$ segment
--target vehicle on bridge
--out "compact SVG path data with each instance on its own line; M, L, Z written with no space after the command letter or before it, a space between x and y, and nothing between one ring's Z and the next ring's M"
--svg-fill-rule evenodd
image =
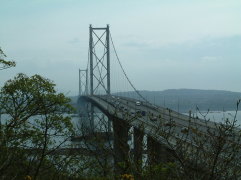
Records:
M141 105L141 102L140 101L136 101L136 105L139 106Z
M149 120L153 121L157 121L157 117L155 116L153 116L149 118L151 119Z
M169 120L171 121L167 121L164 123L164 127L165 126L173 127L176 126L176 122L173 120Z

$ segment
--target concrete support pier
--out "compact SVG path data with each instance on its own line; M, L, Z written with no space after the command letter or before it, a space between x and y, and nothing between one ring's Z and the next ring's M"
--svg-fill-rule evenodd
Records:
M134 128L134 161L136 168L136 172L135 176L138 177L139 177L142 170L142 162L143 146L143 139L144 135L143 131L140 130L136 128Z
M172 159L172 155L173 157L172 151L168 149L165 145L159 143L151 137L149 136L147 137L147 141L148 159L148 164L150 165L154 165L156 164L170 162Z
M129 126L125 121L114 118L112 118L114 135L114 166L115 174L118 175L128 173L129 165L129 153L128 136Z

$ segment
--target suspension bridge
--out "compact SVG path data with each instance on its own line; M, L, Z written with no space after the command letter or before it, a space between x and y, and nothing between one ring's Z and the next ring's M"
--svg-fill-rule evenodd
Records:
M127 161L130 151L133 150L134 161L141 167L142 155L144 151L143 144L143 138L146 137L147 144L148 158L150 164L157 162L167 161L171 159L172 150L176 147L177 141L182 140L195 146L193 140L197 135L197 131L204 134L208 131L215 131L215 124L195 117L184 115L167 108L154 105L147 101L145 97L137 90L125 71L118 56L110 31L109 25L102 28L96 28L90 25L89 30L89 41L88 64L86 69L79 70L79 96L78 103L80 108L79 110L83 123L83 127L88 130L88 133L101 132L107 132L107 136L113 136L114 166L117 173L121 174L125 171L119 164ZM128 143L131 129L133 133L133 148ZM104 114L106 118L99 114Z

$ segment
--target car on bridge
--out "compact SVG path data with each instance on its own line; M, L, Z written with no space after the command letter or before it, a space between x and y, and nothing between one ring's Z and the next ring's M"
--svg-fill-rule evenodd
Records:
M181 132L185 134L187 134L189 132L189 128L187 127L182 127Z
M133 117L135 115L135 111L133 110L130 111L130 112Z
M157 117L155 116L151 116L150 119L152 121L157 121Z
M137 109L135 113L137 116L145 116L146 114L146 112L142 110L138 109Z
M141 102L140 101L136 101L136 106L140 106L141 104Z
M164 127L165 126L173 127L176 126L176 122L173 120L169 120L171 121L167 121L164 123Z

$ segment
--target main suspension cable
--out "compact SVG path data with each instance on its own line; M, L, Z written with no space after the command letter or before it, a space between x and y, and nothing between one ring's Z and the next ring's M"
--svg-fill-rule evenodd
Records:
M120 66L122 70L122 71L124 74L127 80L136 93L145 101L148 102L146 98L143 97L140 93L134 86L128 77L121 63L116 50L115 48L111 34L110 32L110 37L113 48L117 59Z

